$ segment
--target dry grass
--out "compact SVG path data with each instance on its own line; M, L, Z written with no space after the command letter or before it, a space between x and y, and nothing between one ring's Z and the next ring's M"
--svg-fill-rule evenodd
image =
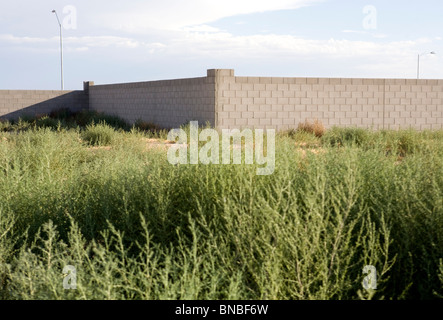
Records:
M320 138L325 134L326 130L325 126L320 121L316 119L315 121L311 123L311 122L307 120L306 119L304 123L300 123L298 126L297 131L313 134L317 137Z

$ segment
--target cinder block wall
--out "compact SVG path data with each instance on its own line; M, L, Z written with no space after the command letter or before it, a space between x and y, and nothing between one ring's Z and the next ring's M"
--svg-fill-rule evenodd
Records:
M217 112L217 127L230 129L250 127L257 128L271 128L279 130L285 130L298 127L299 122L319 120L328 128L335 125L346 127L352 126L377 129L386 129L415 128L419 130L443 128L443 80L368 79L299 78L243 77L235 77L234 70L216 70L217 96L216 108Z
M120 84L89 86L89 102L90 110L94 110L111 114L116 115L131 123L140 120L153 123L163 128L175 128L194 120L198 121L202 124L209 122L213 127L215 124L215 80L213 72L208 71L208 76L199 78L132 83Z
M199 121L201 125L207 122L220 129L265 128L284 130L296 128L300 122L319 120L328 128L335 125L345 127L352 126L377 129L396 129L412 127L419 130L443 128L443 80L369 79L299 78L236 77L232 69L213 69L207 71L207 77L187 79L158 81L94 86L92 82L84 82L84 91L0 91L0 118L17 118L25 114L33 115L46 114L57 108L69 108L75 111L87 108L121 117L131 123L140 120L153 123L165 128L175 128L193 121Z
M24 116L33 116L47 114L56 109L68 108L74 111L78 111L88 108L88 98L84 91L71 91L49 90L45 91L27 90L0 90L0 118L7 119L17 119Z

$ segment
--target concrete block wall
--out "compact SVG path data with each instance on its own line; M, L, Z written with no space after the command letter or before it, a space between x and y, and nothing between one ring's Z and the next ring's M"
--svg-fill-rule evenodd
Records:
M207 76L198 78L105 85L94 86L94 82L84 82L84 91L16 91L6 90L0 91L0 118L16 118L26 114L30 115L47 114L58 108L69 108L74 111L89 109L119 116L131 123L140 120L153 123L163 128L176 128L191 121L198 121L202 125L207 122L220 129L230 129L255 128L283 130L293 129L306 120L310 121L319 120L328 128L333 126L370 128L375 129L396 129L412 127L419 130L430 129L443 129L443 80L369 79L240 77L236 77L233 69L213 69L207 71Z
M414 128L419 130L443 128L443 80L368 79L300 78L242 77L235 77L234 70L216 70L217 98L216 108L217 112L217 126L222 129L247 128L272 128L278 130L285 130L296 128L300 122L319 120L328 128L335 125L345 127L354 126L363 128L386 129Z
M153 123L163 128L176 128L191 121L195 120L202 124L209 122L213 127L215 124L215 76L213 72L208 71L208 76L199 78L132 83L94 86L89 87L89 104L90 110L116 115L131 123L140 120Z
M32 116L48 114L57 109L68 108L74 111L78 111L88 108L88 98L84 91L73 91L47 90L43 91L37 90L0 90L0 118L7 119L17 119L24 116Z

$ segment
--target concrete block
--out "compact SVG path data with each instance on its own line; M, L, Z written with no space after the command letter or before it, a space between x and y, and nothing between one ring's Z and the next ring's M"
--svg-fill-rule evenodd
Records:
M223 77L234 77L234 70L232 69L218 69L217 75Z
M278 98L266 98L266 104L271 105L276 105L278 102Z
M238 105L240 105L242 102L242 98L229 98L229 104Z
M329 84L332 85L338 85L342 84L342 80L344 79L338 78L332 78L329 80Z
M266 77L260 77L259 82L261 84L272 84L272 78Z
M296 78L284 78L284 83L287 84L295 84L296 82Z
M297 121L301 118L301 112L289 112L289 118L294 119Z
M281 111L283 112L278 112L277 115L278 119L285 119L289 117L289 112Z
M282 98L283 96L283 91L274 90L273 92L272 90L272 97L275 98Z
M319 79L317 78L308 78L307 80L307 84L309 84L314 85L312 84L317 84L319 83Z
M289 91L284 91L283 93L283 97L286 98L294 98L295 96L295 92L293 91L291 91L287 90Z
M284 105L283 107L283 111L288 112L294 112L295 110L295 106L293 105Z
M359 99L359 98L363 98L363 93L359 91L353 91L352 94L352 98Z
M404 98L400 100L400 104L403 105L410 105L411 103L411 99Z
M295 97L298 98L307 98L307 92L305 91L295 91Z
M345 117L348 118L356 118L357 116L357 112L351 111L349 111L345 113Z
M289 87L289 91L294 91L294 92L302 90L301 89L301 85L299 84L290 84Z
M323 118L323 112L322 112L316 111L318 112L312 112L312 118L315 119L319 120Z
M236 118L240 118L241 116L241 112L236 111L234 112L229 112L229 118L235 119Z
M244 112L248 111L248 104L242 104L240 105L236 105L236 111L240 112Z
M406 121L405 118L395 118L394 121L395 124L398 125L406 125Z
M248 119L241 118L237 118L235 122L236 126L247 126L248 122Z
M234 97L239 98L247 98L248 96L248 92L246 91L235 91L236 96Z
M260 91L260 98L271 98L272 96L272 91Z
M330 79L328 78L319 78L318 80L318 84L323 85L329 85L330 81Z
M242 98L241 100L241 104L246 105L250 105L254 104L254 98Z
M289 104L289 98L278 97L280 98L277 99L277 104L280 105L285 105Z
M285 119L283 119L283 123L284 125L295 126L295 119L293 118L289 118L289 117Z
M255 85L256 84L260 84L260 77L248 77L247 83Z
M253 104L258 105L266 104L266 98L261 98L261 97L259 98L253 98Z
M253 87L253 91L265 91L266 89L266 84L254 83ZM257 78L258 80L260 79L258 78Z
M308 91L306 92L307 94L307 98L317 98L318 96L318 92L316 91Z
M360 118L351 118L351 124L354 125L361 125L362 123L362 119Z
M400 117L403 118L410 118L411 116L411 112L407 111L404 111L400 112Z
M272 106L267 104L262 105L260 107L260 111L268 112L272 110Z
M307 105L306 107L306 111L309 112L318 112L319 110L318 111L318 106L316 105Z
M271 119L269 118L260 118L260 125L271 125Z
M340 105L340 111L347 112L353 111L352 110L352 105L351 105L343 104L345 105Z
M260 125L260 119L250 118L248 118L247 121L247 125L250 126L255 126L253 127Z
M222 110L228 112L232 112L236 111L236 105L233 105L227 104L222 106Z
M312 113L310 112L301 112L301 118L304 119L311 119L312 117Z
M340 118L340 125L351 125L351 119L347 118Z
M330 108L329 109L329 105L323 104L319 104L318 107L318 111L321 112L329 112Z

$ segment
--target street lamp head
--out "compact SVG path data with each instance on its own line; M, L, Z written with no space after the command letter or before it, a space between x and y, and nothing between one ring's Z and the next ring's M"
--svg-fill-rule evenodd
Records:
M56 13L56 11L54 10L52 10L52 13Z
M436 55L436 52L433 51L429 53L432 55Z

